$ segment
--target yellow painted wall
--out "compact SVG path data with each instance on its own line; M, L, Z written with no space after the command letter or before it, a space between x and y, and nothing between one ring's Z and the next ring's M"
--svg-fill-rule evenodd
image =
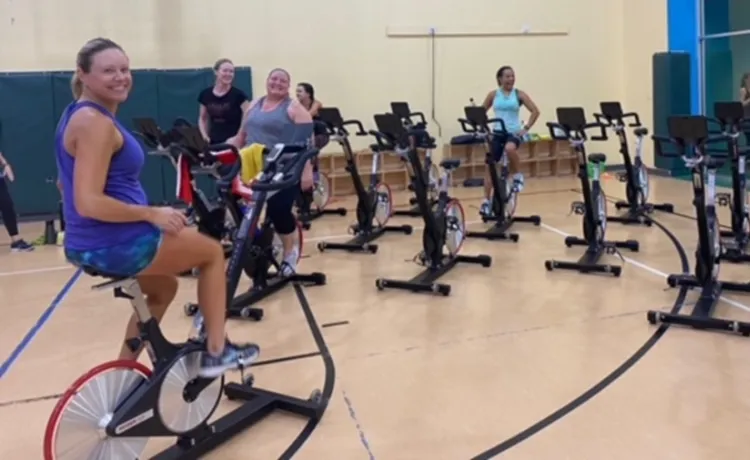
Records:
M326 104L338 106L346 118L359 118L371 127L373 114L389 110L389 101L402 100L429 116L434 136L440 124L442 142L459 133L457 119L471 96L479 101L495 86L494 75L500 65L509 64L516 69L518 87L528 92L542 109L542 116L534 131L546 131L543 121L553 119L556 106L581 105L591 114L602 100L622 100L627 109L640 111L649 122L651 107L651 55L666 48L666 2L655 0L475 0L463 2L452 0L327 0L315 2L296 0L253 1L241 0L27 0L0 3L0 60L3 70L72 69L76 50L91 36L108 36L125 46L135 68L204 67L221 57L229 57L239 65L253 66L255 94L262 93L265 74L274 67L288 68L294 80L314 83L319 98ZM387 34L426 34L431 26L436 28L435 102L432 106L430 38L423 37L394 38ZM531 30L528 36L498 36L521 32L525 25ZM562 36L534 36L535 32L561 32ZM615 153L614 143L603 151ZM356 147L362 147L367 140L358 140Z
M659 0L623 0L623 39L624 94L623 105L625 110L639 113L642 123L653 133L653 118L652 55L657 52L668 51L667 34L667 2ZM653 166L653 145L650 141L644 144L644 160L647 165Z

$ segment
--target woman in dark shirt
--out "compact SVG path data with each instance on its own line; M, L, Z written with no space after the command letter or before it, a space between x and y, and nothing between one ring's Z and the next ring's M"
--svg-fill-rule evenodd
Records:
M240 127L243 114L250 103L246 94L241 90L232 86L235 71L233 63L228 59L220 59L215 63L214 68L216 76L215 84L211 87L205 89L198 95L198 101L200 105L199 120L199 128L204 138L211 144L223 143L237 133Z

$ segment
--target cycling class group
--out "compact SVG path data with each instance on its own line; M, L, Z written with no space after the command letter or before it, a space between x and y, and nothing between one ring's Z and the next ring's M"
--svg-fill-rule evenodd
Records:
M344 119L337 108L322 106L309 83L298 84L296 98L290 96L290 73L276 68L267 75L264 96L251 101L233 85L234 65L224 58L215 64L216 84L200 93L198 126L181 119L163 130L152 118L135 118L136 133L128 131L115 116L118 105L126 100L132 85L128 57L120 46L107 39L92 39L79 52L72 86L75 100L63 113L56 134L56 156L66 229L64 247L66 259L90 275L108 279L95 289L114 289L116 296L129 299L134 309L118 359L88 372L61 397L50 419L44 441L44 458L130 458L140 455L149 437L177 436L177 444L156 458L197 458L277 408L313 419L321 418L328 399L316 390L307 401L253 387L252 376L239 383L224 383L225 371L245 368L259 358L258 344L230 342L225 329L226 317L262 319L259 301L286 286L293 286L301 300L301 286L326 284L324 273L298 274L304 229L323 214L346 214L346 209L326 210L330 195L328 179L318 170L317 153L331 141L341 146L357 201L350 242L320 242L317 249L375 253L379 246L373 242L387 232L412 233L412 225L387 226L393 214L422 218L422 248L414 259L425 269L410 280L378 278L375 287L449 295L451 286L437 280L460 262L491 266L491 256L460 254L465 238L519 241L510 228L516 222L542 223L540 216L515 216L518 196L524 185L518 149L541 114L528 94L516 88L513 68L502 66L496 74L498 88L489 92L480 106L471 101L458 121L465 133L450 140L454 144L485 146L487 151L481 219L491 226L482 232L467 232L462 204L448 192L460 160L446 159L434 165L430 153L437 146L421 113L413 113L405 102L392 102L390 112L374 115L374 129L368 131L360 121ZM567 142L576 158L583 199L571 206L582 218L582 238L567 237L564 244L586 246L579 262L546 260L546 270L566 269L619 276L622 266L599 262L602 256L624 248L639 251L639 241L606 241L607 221L651 225L654 210L672 212L672 204L648 204L649 180L640 154L647 133L636 113L625 113L618 102L603 102L591 122L580 107L557 108L557 121L545 124L553 139ZM649 322L671 322L750 333L750 325L711 317L721 288L750 292L749 286L717 281L720 260L743 262L750 229L744 195L744 150L736 146L744 115L741 103L717 104L719 135L709 136L708 119L701 117L672 117L667 138L654 137L658 155L672 155L661 144L675 143L692 153L682 158L693 172L699 239L694 275L670 276L670 285L702 286L706 292L692 316L649 312ZM588 141L606 139L609 131L617 135L625 168L619 178L625 183L627 200L615 203L626 214L608 217L600 177L605 154L585 152ZM178 197L189 205L187 211L167 206L151 207L139 179L146 157L147 153L168 159L176 169ZM177 293L177 276L192 272L197 278L197 302L186 305L185 313L195 317L195 330L185 343L173 344L163 337L158 323ZM731 197L718 196L718 202L732 205L732 232L719 232L714 206L717 154L706 155L705 145L718 139L727 143L736 183ZM395 211L391 192L378 173L384 155L395 155L409 171L412 209ZM369 176L360 174L349 136L369 136L373 154ZM211 425L207 424L222 396L254 402ZM211 177L216 196L209 198L196 183L199 175ZM243 273L253 281L249 291L235 295ZM154 368L150 369L135 361L145 347ZM636 148L631 156L626 127L635 127ZM89 438L89 442L70 441L72 431ZM109 404L101 404L97 395L107 391ZM521 106L531 114L525 123L520 119ZM84 413L91 423L80 425Z

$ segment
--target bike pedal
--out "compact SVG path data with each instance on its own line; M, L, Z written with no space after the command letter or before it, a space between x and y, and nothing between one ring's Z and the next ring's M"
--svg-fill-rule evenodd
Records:
M720 194L716 194L716 198L717 202L720 206L727 206L730 204L731 200L730 194L726 193L718 193Z
M585 206L583 202L577 201L571 203L571 206L569 215L573 213L578 214L576 215L581 215L585 214Z

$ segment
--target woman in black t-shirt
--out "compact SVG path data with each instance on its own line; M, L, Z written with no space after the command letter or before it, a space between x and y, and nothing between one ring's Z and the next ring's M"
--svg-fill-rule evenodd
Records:
M239 130L243 115L250 103L246 94L241 90L231 85L234 78L234 64L228 59L220 59L215 63L214 68L216 78L214 86L205 89L198 95L198 101L200 105L199 120L199 128L204 138L211 144L217 144L222 143L236 134Z

